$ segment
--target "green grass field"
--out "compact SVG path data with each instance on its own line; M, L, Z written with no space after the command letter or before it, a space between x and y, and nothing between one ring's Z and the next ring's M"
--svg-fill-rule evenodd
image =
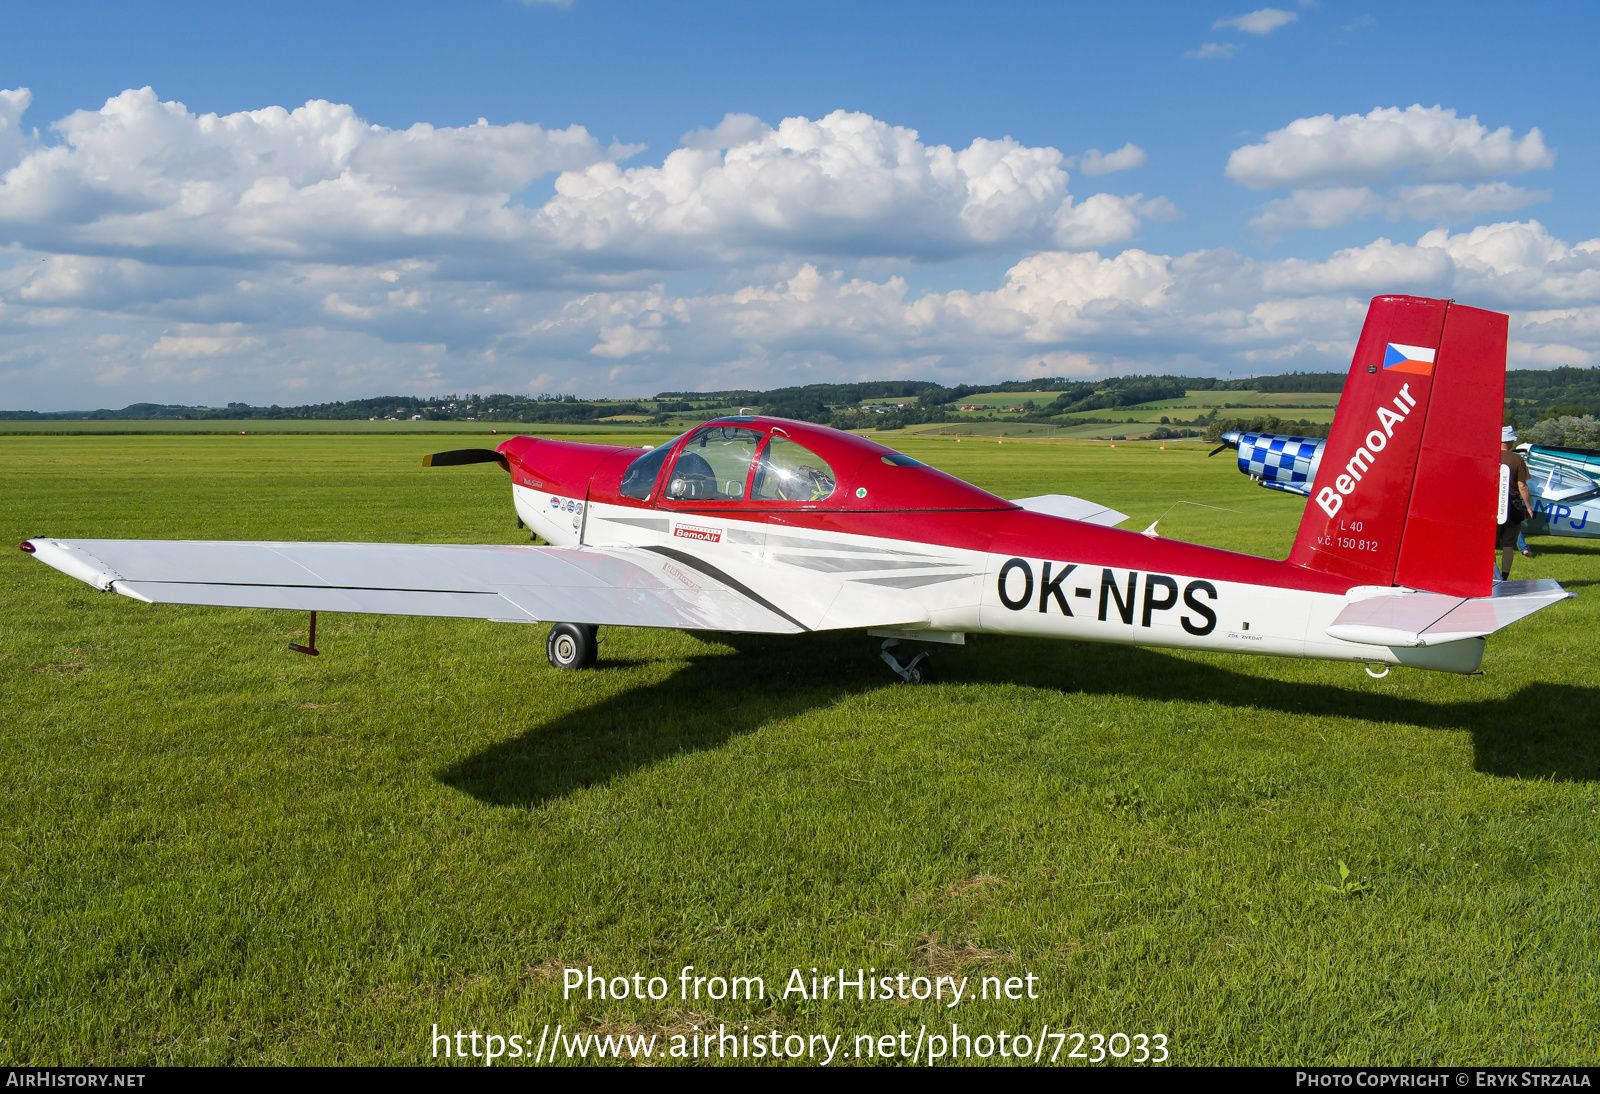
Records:
M1577 595L1491 640L1483 674L1461 677L1398 670L1380 682L1353 666L974 636L965 648L934 647L938 685L899 685L860 633L746 639L610 629L596 671L560 675L545 664L542 626L324 615L315 660L285 650L306 624L302 615L148 605L90 589L10 549L0 555L8 606L0 622L0 870L4 879L0 1053L7 1064L426 1063L432 1027L532 1036L556 1021L569 1031L685 1033L721 1024L786 1035L887 1033L956 1023L972 1034L1033 1029L1166 1034L1174 1063L1593 1063L1600 1058L1600 667L1600 547L1537 539L1515 576L1560 578ZM419 456L451 441L423 436L289 436L0 436L0 517L8 543L30 535L518 542L504 475L495 466L422 469ZM1106 501L1170 536L1282 557L1303 503L1259 488L1196 446L959 443L909 438L905 451L1010 497L1058 491ZM760 975L776 995L793 968L1038 978L1039 999L970 1003L677 1000L681 966L709 975ZM662 1002L562 1000L563 967L669 978L675 994Z
M1115 413L1108 414L1097 412L1097 417L1115 418L1114 422L1101 421L1083 425L1065 426L1018 420L974 421L970 423L948 423L926 426L913 426L901 431L883 431L884 435L950 438L961 437L990 438L1021 438L1038 441L1081 440L1127 435L1130 431L1136 435L1147 434L1152 426L1142 423L1143 413L1129 414L1117 419Z
M1289 392L1285 393L1266 393L1255 391L1213 390L1197 389L1188 391L1186 397L1155 401L1139 404L1141 408L1160 409L1201 409L1222 408L1229 404L1236 406L1335 408L1340 398L1340 393Z

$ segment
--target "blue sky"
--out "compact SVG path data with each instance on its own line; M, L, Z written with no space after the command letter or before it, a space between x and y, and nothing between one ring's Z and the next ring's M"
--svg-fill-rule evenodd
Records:
M56 409L133 401L294 401L406 391L487 390L636 394L662 389L901 376L953 381L1137 371L1231 372L1344 367L1367 297L1387 290L1449 296L1513 312L1513 365L1600 364L1600 230L1595 213L1600 101L1593 5L1543 5L1511 19L1503 5L1253 5L652 4L575 0L570 4L164 5L154 12L97 3L11 9L0 45L0 89L12 89L11 124L0 138L0 335L0 408ZM345 110L220 127L201 117L303 107L314 99ZM688 132L714 129L726 115L750 115L690 144L719 145L666 164Z

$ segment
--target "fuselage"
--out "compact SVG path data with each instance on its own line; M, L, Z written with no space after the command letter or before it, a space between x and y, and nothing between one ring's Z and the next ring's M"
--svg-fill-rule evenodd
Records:
M863 627L944 642L973 633L1005 634L1475 671L1484 653L1481 638L1419 648L1397 648L1336 640L1326 630L1353 599L1350 579L1282 562L1032 512L863 438L805 423L750 416L721 422L752 454L743 483L724 477L700 495L673 496L675 468L689 461L692 432L665 447L646 490L636 468L626 493L623 480L647 453L640 450L516 437L499 447L510 463L517 515L552 545L649 549L675 560L686 583L701 574L738 585L808 630ZM812 457L806 468L823 467L831 488L823 498L760 497L763 453L775 437Z

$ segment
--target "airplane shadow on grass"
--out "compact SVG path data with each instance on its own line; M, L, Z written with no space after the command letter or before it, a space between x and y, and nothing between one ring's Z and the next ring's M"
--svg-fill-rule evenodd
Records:
M761 726L833 704L853 694L893 686L896 679L857 634L822 634L795 637L724 635L706 639L707 647L666 680L629 691L546 722L534 721L522 735L494 744L440 772L442 781L489 804L534 806L585 787L603 784L631 771L675 755L715 748ZM596 669L605 672L608 662L603 656Z
M527 807L606 782L674 755L710 749L771 723L829 706L851 695L902 686L876 656L877 642L853 633L795 636L721 636L673 676L549 721L532 723L523 734L488 747L440 772L442 781L488 804ZM1600 782L1600 732L1593 713L1600 708L1600 688L1558 684L1529 684L1506 698L1441 703L1332 685L1265 678L1141 648L981 636L965 649L933 649L939 680L963 684L1005 684L1160 702L1196 702L1304 716L1336 716L1472 733L1475 769L1489 775ZM733 656L715 645L734 646Z

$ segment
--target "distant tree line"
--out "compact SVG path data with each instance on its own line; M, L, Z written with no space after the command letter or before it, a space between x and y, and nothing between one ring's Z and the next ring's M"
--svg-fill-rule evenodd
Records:
M1327 438L1332 423L1314 423L1304 419L1295 420L1285 419L1272 415L1260 415L1252 418L1217 418L1207 425L1203 435L1207 442L1215 443L1221 440L1222 434L1234 430L1249 432L1295 436L1313 439Z
M277 405L255 406L237 401L222 407L137 403L119 410L47 413L24 411L0 411L0 420L142 420L165 419L217 420L359 420L378 419L439 421L476 420L539 423L582 423L609 416L649 416L657 410L636 402L580 400L571 395L518 396L505 394L454 394L434 397L394 396L286 407Z
M1522 431L1519 437L1522 441L1533 444L1595 449L1600 446L1600 421L1593 415L1574 416L1565 415L1545 419Z
M746 408L765 414L849 428L868 426L886 429L959 420L953 410L973 396L1012 393L1034 396L1022 402L1021 420L1063 424L1063 416L1083 416L1160 400L1185 398L1189 392L1335 393L1342 389L1345 373L1298 373L1224 380L1208 377L1139 375L1090 380L1056 377L948 387L929 381L902 380L796 386L768 390L738 389L706 392L666 391L648 400L584 400L572 395L455 394L426 397L396 395L286 407L230 403L225 407L138 403L116 410L69 412L0 411L0 420L128 420L187 418L199 420L364 420L368 419L477 420L532 424L591 423L621 416L663 425L677 417L709 417ZM1600 368L1564 367L1550 370L1512 370L1507 372L1505 418L1520 426L1554 418L1591 416L1600 411ZM1214 426L1210 417L1189 422L1163 422L1169 428ZM1310 423L1303 423L1301 435L1316 436Z

